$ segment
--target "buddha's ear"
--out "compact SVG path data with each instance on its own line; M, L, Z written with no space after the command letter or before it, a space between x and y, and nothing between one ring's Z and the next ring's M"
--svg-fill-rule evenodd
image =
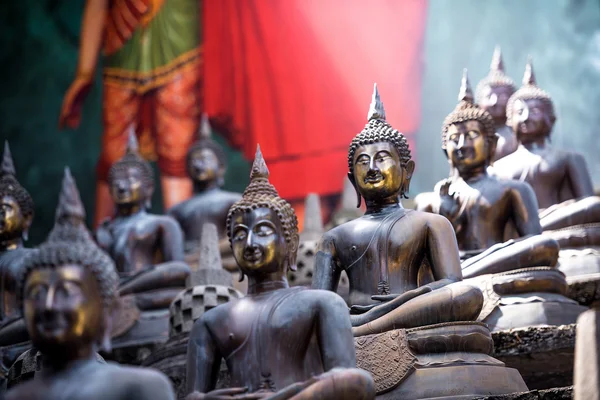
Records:
M103 325L104 329L101 336L100 341L100 350L107 352L111 352L112 348L112 344L111 340L113 329L113 321L119 317L120 309L120 302L118 297L115 297L112 302L112 305L109 307L104 307L102 318L103 318Z
M28 240L28 232L31 225L32 224L33 216L34 215L30 214L24 219L22 235L22 239L26 241Z
M494 158L499 136L497 133L495 133L489 137L488 144L489 147L488 152L488 161L489 165L492 165L493 163Z
M222 165L220 165L217 174L217 186L219 187L223 187L224 185L224 179L226 171L225 167Z
M348 172L347 176L354 188L357 196L357 208L360 208L362 200L362 199L357 187L354 176L352 172Z
M291 238L288 244L287 252L288 254L288 268L293 271L297 271L296 261L297 257L297 253L299 246L299 236L298 234L294 234Z
M403 168L404 168L405 172L405 177L403 183L402 181L401 194L400 192L401 197L408 198L405 194L409 192L410 184L415 168L415 164L413 160L409 160L405 165Z

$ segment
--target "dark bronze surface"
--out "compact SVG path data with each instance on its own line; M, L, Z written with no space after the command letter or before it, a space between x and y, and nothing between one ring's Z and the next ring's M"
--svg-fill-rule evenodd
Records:
M113 261L90 240L90 234L79 219L84 215L70 172L66 170L55 225L46 242L33 252L23 263L23 272L19 287L19 300L23 305L26 326L35 348L41 351L43 367L36 375L36 379L25 382L8 391L7 399L126 399L175 399L167 377L154 371L97 362L97 350L110 350L110 338L113 312L116 305L118 278Z
M131 131L127 154L110 169L109 182L113 199L116 205L116 214L112 220L106 221L97 229L96 236L98 243L114 260L121 279L120 295L137 294L158 289L185 288L185 281L190 271L188 266L184 263L183 234L177 222L170 216L149 214L146 210L154 185L151 167L139 156L135 134ZM167 307L176 292L171 296L163 299L160 304L150 304L146 301L139 301L137 307L153 309ZM143 307L145 303L149 307Z
M364 198L367 208L365 215L332 229L323 235L316 260L313 288L336 291L342 270L347 271L350 287L350 302L355 305L350 311L356 314L351 316L355 336L382 332L393 329L413 327L451 321L475 320L482 306L482 295L478 289L458 283L462 278L458 249L452 226L446 218L433 214L403 209L399 200L408 190L415 164L410 158L410 151L403 135L386 123L384 110L375 85L367 126L352 142L349 153L349 178L357 192L358 204ZM423 273L429 269L431 277ZM426 264L431 268L421 268Z
M186 252L195 250L198 246L201 236L202 226L206 223L211 223L218 227L219 238L226 239L225 223L230 206L241 198L241 194L222 190L224 176L226 171L226 156L220 145L211 139L211 130L207 115L203 114L198 141L188 150L187 161L187 168L188 174L194 185L194 193L193 197L171 208L168 213L178 221L184 233Z
M458 104L454 111L447 116L443 128L442 147L456 175L437 184L434 194L417 197L417 209L441 214L450 220L456 233L458 244L464 258L472 257L462 263L463 275L469 277L490 273L496 273L531 266L556 265L558 255L558 244L553 239L540 235L542 231L538 215L535 194L527 183L509 179L502 179L488 175L487 170L494 156L498 136L494 133L492 116L474 103L465 69L462 81ZM511 240L506 242L507 234Z
M187 380L189 399L229 398L244 399L267 398L287 399L292 397L300 399L311 398L334 399L344 398L373 399L375 395L373 381L369 374L357 369L350 323L344 301L335 293L288 287L286 273L288 268L294 268L299 240L296 215L288 202L279 198L276 189L268 182L268 171L258 148L249 185L240 201L233 205L229 213L227 225L234 256L243 275L249 277L248 295L242 299L224 304L208 311L195 323L190 336L188 351ZM220 366L221 357L225 359L231 378L232 389L214 391Z

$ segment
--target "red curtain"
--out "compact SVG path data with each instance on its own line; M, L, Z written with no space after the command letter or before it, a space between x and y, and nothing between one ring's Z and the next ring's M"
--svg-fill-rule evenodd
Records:
M294 199L302 198L310 192L326 195L340 192L347 169L347 148L352 138L364 127L374 81L378 84L389 122L407 136L410 144L419 123L423 41L425 29L427 0L204 0L205 108L216 128L224 132L229 142L251 160L259 142L271 173L271 180L283 198Z

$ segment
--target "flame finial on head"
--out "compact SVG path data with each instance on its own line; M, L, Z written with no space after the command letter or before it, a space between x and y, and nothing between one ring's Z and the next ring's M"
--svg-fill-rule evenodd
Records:
M377 85L378 84L374 83L373 91L367 119L369 121L374 119L381 120L386 120L386 116L384 106L381 100Z
M492 71L496 71L504 73L504 66L502 54L500 46L496 46L493 55L490 67L491 72Z
M86 215L84 207L80 197L79 191L70 171L69 167L65 167L61 190L59 197L59 200L56 212L56 219L57 221L64 218L77 218L84 220Z
M528 59L525 70L522 83L523 85L527 85L536 86L536 80L533 68L532 61L532 57L528 55Z
M16 172L12 156L9 145L7 139L5 142L1 169L0 172L0 176L5 175L9 175L16 176Z
M139 146L137 138L135 131L135 127L131 126L128 133L128 137L127 150L126 149L127 154L138 154L139 150Z
M269 171L260 148L260 144L257 144L257 147L254 161L252 167L250 177L250 181L260 178L269 179Z
M458 102L464 102L473 103L474 99L473 94L469 80L468 75L468 70L465 68L462 75L461 84L458 97Z
M204 140L211 139L212 133L212 131L209 119L207 114L203 112L201 119L200 127L198 136L200 140Z

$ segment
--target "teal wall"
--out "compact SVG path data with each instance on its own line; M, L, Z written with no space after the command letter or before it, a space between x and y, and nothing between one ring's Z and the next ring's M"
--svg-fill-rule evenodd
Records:
M448 168L440 149L440 125L445 116L455 105L462 67L468 67L473 85L487 73L493 48L497 43L503 47L507 71L515 80L520 81L528 53L532 55L539 84L553 95L556 103L558 119L552 139L555 145L585 153L596 184L600 186L600 129L600 4L599 0L430 0L425 45L421 127L417 141L417 168L411 194L431 189L436 181L447 174ZM101 129L99 80L86 102L81 127L74 131L58 131L57 120L63 95L75 72L80 21L84 0L7 0L0 2L0 140L9 139L14 156L18 175L22 183L32 194L36 202L36 215L30 241L31 245L39 243L51 228L64 166L69 164L79 186L84 203L91 217L93 209L95 163L99 152ZM229 151L230 167L227 178L227 188L242 191L248 180L249 164L237 153ZM154 203L156 210L161 209L158 193Z
M447 176L448 170L447 161L441 150L440 133L443 119L455 106L463 68L467 67L473 87L488 73L494 45L501 44L508 75L520 84L528 54L532 55L538 84L553 96L558 120L551 138L554 146L584 153L596 187L600 185L600 0L430 0L425 43L421 125L417 138L417 167L410 197L422 191L429 191L438 180Z

